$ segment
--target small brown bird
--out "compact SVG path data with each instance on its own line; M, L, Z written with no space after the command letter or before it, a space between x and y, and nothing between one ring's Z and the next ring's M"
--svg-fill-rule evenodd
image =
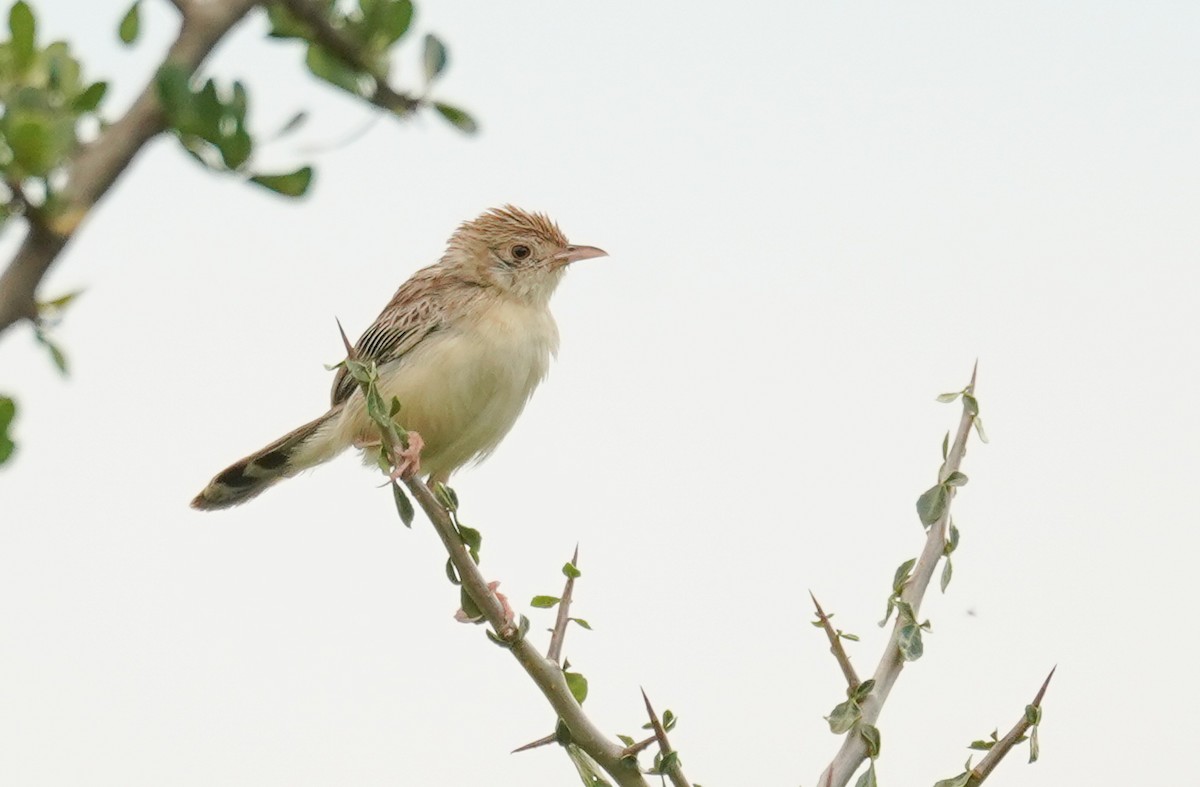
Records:
M599 248L571 244L549 217L507 206L489 211L457 228L439 262L417 272L401 287L354 347L355 359L378 364L380 394L387 403L395 396L402 406L397 419L410 433L410 450L398 472L425 472L430 482L446 481L459 467L489 455L508 432L547 370L560 338L547 304L570 262L607 255ZM331 459L348 448L378 445L379 433L368 416L362 391L343 365L335 376L329 411L218 473L191 503L195 509L220 509L243 503L276 482Z

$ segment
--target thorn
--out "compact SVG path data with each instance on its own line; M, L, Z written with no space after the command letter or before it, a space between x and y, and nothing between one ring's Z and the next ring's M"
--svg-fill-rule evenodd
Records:
M335 321L337 325L341 339L346 350L348 360L355 360L356 356L355 349L348 339L340 320L335 317Z
M552 734L539 739L519 747L509 752L513 754L529 750L554 743L557 741L556 736Z
M1056 664L1046 678L1031 704L1037 707L1039 707L1050 682L1057 668Z
M973 394L977 377L979 361L977 357L976 359L973 368L971 377L970 382L968 387Z

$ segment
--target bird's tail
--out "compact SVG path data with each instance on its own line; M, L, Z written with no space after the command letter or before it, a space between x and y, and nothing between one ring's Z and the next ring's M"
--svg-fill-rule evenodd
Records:
M201 510L213 510L226 508L241 504L260 494L271 485L328 459L340 451L331 445L328 451L313 443L323 427L340 413L340 408L335 408L320 417L292 431L263 448L238 461L216 475L210 482L191 502L191 507Z

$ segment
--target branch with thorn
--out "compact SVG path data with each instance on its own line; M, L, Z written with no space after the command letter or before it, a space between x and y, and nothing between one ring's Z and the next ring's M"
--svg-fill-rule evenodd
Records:
M810 590L810 595L815 607L819 625L825 632L830 643L830 648L838 663L848 684L848 688L852 693L861 683L842 644L842 634L834 629L830 622L830 618L824 611L814 595Z
M674 787L692 787L684 774L676 751L672 749L664 727L653 707L646 693L643 688L642 695L654 734L654 739L659 745L658 771L669 778Z
M1022 717L1006 735L994 743L977 766L970 770L965 787L979 787L1015 745L1025 739L1026 733L1040 721L1042 701L1056 669L1056 666L1049 673ZM1037 747L1031 743L1031 763L1037 759Z
M860 700L861 714L858 725L873 726L905 664L901 646L902 631L914 625L916 616L938 563L945 553L951 506L959 485L953 481L960 476L959 469L966 452L968 438L978 415L978 404L974 394L977 377L977 363L967 386L955 396L962 395L963 411L952 443L948 448L938 475L938 486L942 487L937 518L929 524L923 549L899 595L899 602L907 605L908 617L900 615L893 626L891 634L872 678L873 690ZM844 787L868 756L868 743L864 736L853 733L846 735L839 750L816 782L827 787Z

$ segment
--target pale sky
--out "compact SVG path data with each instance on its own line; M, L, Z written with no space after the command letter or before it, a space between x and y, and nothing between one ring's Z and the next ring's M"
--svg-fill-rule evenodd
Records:
M562 562L581 544L576 610L595 630L571 632L564 652L592 685L586 708L604 730L640 735L640 687L681 718L672 738L690 778L705 785L811 785L840 744L822 719L844 696L839 671L812 619L807 590L863 641L849 648L860 674L874 672L886 632L878 628L896 565L919 552L923 535L912 504L935 479L941 438L959 414L934 396L964 386L976 357L988 445L972 444L955 510L962 537L948 594L929 593L926 656L905 670L882 715L882 785L928 785L961 771L969 741L1012 726L1053 664L1037 765L1018 748L989 785L1177 784L1195 737L1197 639L1191 590L1197 559L1197 303L1200 290L1200 5L1190 2L660 3L471 2L419 4L414 39L400 51L399 86L418 73L418 35L433 30L450 45L450 69L435 94L474 112L483 133L467 139L433 116L402 124L383 118L346 146L374 114L301 74L296 46L262 41L262 19L249 20L213 59L209 72L248 81L255 127L268 132L303 107L313 121L262 152L268 167L314 162L319 174L310 198L296 204L202 171L167 138L149 147L106 200L45 284L44 296L87 288L56 334L73 365L63 381L23 327L2 338L0 390L19 399L18 454L0 473L0 777L2 785L400 785L522 787L579 783L555 747L512 756L509 750L553 731L554 715L512 658L451 617L458 603L429 523L403 528L379 479L349 454L231 511L200 515L186 504L216 470L323 411L339 345L334 316L356 336L409 274L436 259L457 223L504 202L550 213L574 242L603 246L612 256L575 265L553 303L563 337L559 362L493 458L456 476L464 521L484 532L483 569L531 617L536 638L553 614L524 606L534 594L559 594ZM173 9L147 0L139 46L120 49L114 30L126 3L41 2L42 34L70 38L94 78L112 78L109 113L123 111L174 35ZM0 239L6 261L20 233Z

